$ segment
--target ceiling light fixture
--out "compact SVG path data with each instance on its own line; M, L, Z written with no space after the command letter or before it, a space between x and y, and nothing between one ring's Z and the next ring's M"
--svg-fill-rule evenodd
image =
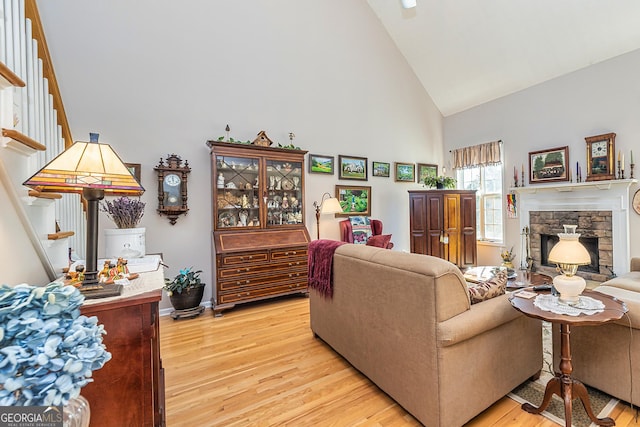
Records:
M403 8L408 9L416 7L417 1L418 0L401 0L402 6Z

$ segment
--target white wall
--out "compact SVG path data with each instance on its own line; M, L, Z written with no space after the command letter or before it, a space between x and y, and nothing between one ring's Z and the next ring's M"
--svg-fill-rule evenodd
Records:
M203 270L206 281L211 283L211 184L209 159L205 141L224 135L225 124L230 124L233 139L251 140L263 129L272 140L287 145L289 131L296 134L295 144L314 154L335 155L366 156L370 161L438 163L442 162L442 117L366 2L333 0L313 1L287 0L256 0L249 2L197 0L169 2L116 0L87 2L60 0L54 2L37 2L75 140L87 140L89 131L101 133L101 141L110 143L126 162L141 163L147 209L141 225L147 228L146 252L162 252L169 267L166 276L176 275L180 268L192 265ZM391 178L370 177L367 181L338 181L338 176L306 175L306 219L311 236L316 237L315 216L311 203L327 191L333 194L336 183L372 186L372 217L382 219L398 250L409 250L408 190L422 185L397 183ZM193 168L189 180L189 212L172 227L166 218L157 216L157 183L153 167L170 153L179 154ZM337 219L322 216L321 237L338 238ZM101 227L112 227L107 217L100 215Z
M640 95L640 78L640 50L638 50L552 80L536 86L444 119L445 150L500 139L504 140L505 176L505 189L513 185L513 167L521 168L525 164L525 177L528 173L528 152L564 146L569 146L569 164L575 166L577 160L582 166L582 170L586 172L586 146L585 137L611 132L616 132L616 151L621 150L625 153L627 177L629 168L629 153L633 148L635 159L640 159ZM518 254L515 265L519 265L520 232L519 219L506 219L506 247L513 246ZM640 256L640 216L630 209L631 256ZM638 188L637 184L630 188L631 196ZM636 179L640 174L640 170L636 167L635 173Z

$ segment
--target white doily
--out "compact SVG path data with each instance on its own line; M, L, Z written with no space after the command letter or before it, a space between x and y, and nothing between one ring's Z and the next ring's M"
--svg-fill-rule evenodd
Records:
M558 297L550 294L540 294L535 298L534 303L535 306L542 310L564 315L575 316L582 314L590 315L604 311L605 306L603 302L587 296L580 296L576 305L569 305L560 302Z

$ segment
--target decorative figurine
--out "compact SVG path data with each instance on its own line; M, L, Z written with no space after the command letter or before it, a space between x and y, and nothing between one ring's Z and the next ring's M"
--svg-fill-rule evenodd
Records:
M217 188L225 188L225 178L222 172L220 172L217 181Z
M240 210L239 216L240 224L243 226L247 226L248 213L246 210L242 210L241 212Z

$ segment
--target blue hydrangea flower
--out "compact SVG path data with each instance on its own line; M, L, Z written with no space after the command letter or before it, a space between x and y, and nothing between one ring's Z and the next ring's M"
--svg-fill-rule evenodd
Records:
M95 316L90 318L80 315L80 307L85 297L74 287L55 282L42 287L21 284L16 286L0 285L0 406L32 406L65 405L70 399L79 396L81 387L92 381L92 371L100 368L112 358L103 343L102 337L106 332Z

